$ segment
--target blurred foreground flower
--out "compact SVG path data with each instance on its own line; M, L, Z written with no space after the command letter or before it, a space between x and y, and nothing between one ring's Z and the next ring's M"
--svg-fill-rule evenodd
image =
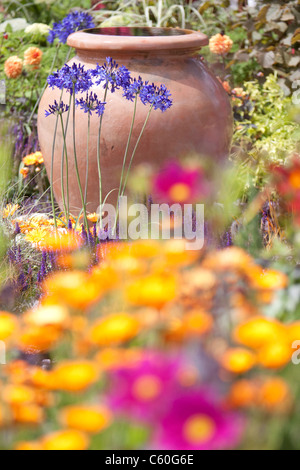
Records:
M209 191L208 185L205 179L204 171L200 168L186 168L176 161L168 162L153 179L153 191L160 201L167 203L179 203L183 204L196 202L207 196Z
M41 62L43 54L43 53L39 48L35 47L29 47L24 53L24 65L27 66L34 66L35 68L39 66Z

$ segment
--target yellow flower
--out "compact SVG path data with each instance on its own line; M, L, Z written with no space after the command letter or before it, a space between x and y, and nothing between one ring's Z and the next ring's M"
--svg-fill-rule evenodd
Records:
M90 335L92 342L100 346L106 346L114 344L117 344L128 341L135 337L138 333L140 328L140 324L138 320L132 316L126 313L116 313L99 320L92 326L91 330Z
M153 274L135 281L128 286L126 291L128 299L133 305L154 307L155 308L160 309L169 302L176 298L177 284L175 276L168 273L163 274Z
M16 330L18 325L17 318L13 315L9 313L0 311L0 341L4 341L11 337Z
M95 363L87 361L66 361L61 363L50 373L53 386L56 390L61 390L69 392L81 392L87 389L92 385L98 381L100 374L98 366Z
M243 345L254 349L258 349L265 345L269 343L287 340L287 330L285 326L275 320L262 317L256 317L246 321L240 325L236 328L233 335L235 340Z
M60 272L48 277L43 284L43 290L45 294L58 302L62 303L75 309L84 310L97 301L102 297L104 293L102 289L101 283L98 283L97 280L88 274L81 271L74 271L72 272Z
M38 308L34 310L29 311L23 315L23 320L28 324L34 325L40 327L48 326L67 327L69 323L69 314L67 309L59 305L43 305Z
M245 251L240 248L236 247L231 247L223 250L210 253L204 260L202 266L205 268L224 271L229 270L234 270L243 271L248 269L251 264L253 264L253 260Z
M76 250L82 245L83 241L78 234L71 232L64 233L60 232L54 232L47 232L46 236L43 238L39 244L39 248L46 251L59 251L68 252Z
M18 339L18 346L22 351L34 353L41 352L46 352L56 345L61 338L61 329L51 325L42 326L36 325L27 325L23 330L20 335Z
M101 406L87 406L83 405L81 406L70 406L63 409L60 416L60 420L64 426L73 429L93 434L97 434L110 425L112 418L111 413L107 407Z
M224 368L228 371L235 374L241 374L249 371L255 366L256 362L256 357L251 351L241 348L233 348L226 351L221 359L221 363Z
M258 266L253 266L247 274L253 288L264 291L276 291L280 289L284 289L288 284L288 280L287 276L283 273L278 271L264 269Z
M20 173L23 177L24 179L28 176L29 172L29 169L27 168L21 168Z
M43 53L39 48L35 47L29 47L24 53L24 64L27 65L35 66L35 67L39 66L42 58Z
M87 218L90 222L95 224L97 223L99 219L99 215L96 213L91 213L93 214L89 214L88 213Z
M35 228L25 235L25 240L34 245L35 246L37 246L46 238L48 234L48 230L47 230L44 228Z
M215 54L220 55L224 55L228 53L229 53L232 48L233 44L233 42L229 36L222 34L217 34L210 39L209 43L210 51Z
M11 56L13 57L8 58L5 63L4 66L4 71L7 77L11 79L15 79L19 77L22 73L23 67L23 62L20 58L16 56Z
M291 346L285 342L279 342L271 343L267 344L260 349L258 355L258 362L264 367L270 369L279 369L287 365L291 360L292 353Z
M40 165L44 162L44 159L42 153L39 151L28 155L23 158L23 163L25 166Z
M5 218L12 217L19 208L19 205L15 204L9 204L3 209L2 213L2 217Z
M47 451L82 451L87 449L89 445L89 440L87 436L83 433L75 430L64 430L52 433L44 437L41 441L42 448Z

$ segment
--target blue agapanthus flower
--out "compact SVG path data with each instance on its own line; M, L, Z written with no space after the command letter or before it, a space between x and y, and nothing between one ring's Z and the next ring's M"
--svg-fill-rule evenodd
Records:
M140 76L139 75L138 79L135 78L131 79L129 86L126 86L128 87L124 89L123 97L130 101L134 101L134 100L138 94L139 95L141 91L144 86L144 82Z
M103 84L104 89L107 87L113 93L120 88L127 89L131 82L131 78L129 70L124 66L120 66L111 58L107 58L105 63L101 67L98 63L95 70L91 71L92 76L95 78L95 84L98 85Z
M55 100L53 104L54 105L49 105L49 109L45 111L45 116L47 117L51 115L55 115L62 114L68 111L69 110L69 106L63 103L62 101L59 103Z
M160 85L159 87L153 84L149 84L147 81L140 92L140 99L144 105L150 104L149 105L153 106L154 110L160 109L163 112L167 111L171 107L173 103L170 92L164 84Z
M82 97L78 100L76 100L76 105L80 107L84 112L90 114L88 115L92 115L94 111L100 118L102 116L105 110L105 105L106 103L100 101L95 93L91 92L90 95L88 92L85 99Z
M75 94L82 92L86 92L90 89L93 84L90 70L86 71L83 65L73 63L72 66L66 64L61 69L49 76L47 80L50 87L55 88L64 89L72 95L75 89Z
M77 31L94 28L95 24L92 16L85 12L75 11L66 16L61 22L55 23L54 22L53 27L49 34L48 41L51 45L57 37L60 43L66 44L69 35Z

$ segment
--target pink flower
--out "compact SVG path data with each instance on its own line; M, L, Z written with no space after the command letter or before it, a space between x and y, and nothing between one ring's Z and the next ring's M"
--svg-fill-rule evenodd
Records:
M182 371L182 363L177 357L167 357L159 353L153 352L147 352L141 360L133 367L121 368L112 372L111 381L111 388L109 394L109 404L112 409L120 411L130 417L133 417L139 420L149 422L156 422L168 404L175 391L180 387L179 382L180 371Z
M223 411L218 402L212 395L211 392L193 389L178 396L172 402L168 410L161 419L155 434L151 447L156 449L171 450L218 450L235 448L241 440L244 427L244 420L239 414Z
M186 168L184 167L176 161L171 161L164 166L159 174L154 177L153 186L154 195L163 202L168 203L178 203L183 204L187 203L200 202L200 199L208 195L208 184L205 180L205 176L203 170L200 168Z

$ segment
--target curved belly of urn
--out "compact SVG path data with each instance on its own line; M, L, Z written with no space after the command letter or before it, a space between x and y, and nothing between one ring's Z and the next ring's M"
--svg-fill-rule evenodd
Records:
M134 77L142 76L143 79L156 84L165 84L172 94L173 106L165 113L153 111L135 156L134 165L148 163L160 166L164 161L196 153L215 162L221 162L227 158L232 138L232 111L228 97L221 84L195 55L194 49L200 49L205 37L198 33L191 33L190 37L198 34L199 45L178 48L170 46L167 50L154 44L152 48L147 43L147 50L140 50L143 46L131 46L126 50L127 37L100 36L102 40L108 37L108 46L104 41L90 47L90 37L86 42L86 36L94 36L85 32L72 34L69 39L69 43L77 48L77 55L69 64L75 62L85 65L86 69L94 68L97 63L102 64L109 55L121 65L125 65ZM134 103L125 100L120 90L108 95L103 121L100 150L103 198L110 192L119 186L124 153L130 129L134 107ZM51 175L52 157L52 144L56 121L56 116L45 117L45 111L55 100L60 101L61 91L48 89L42 98L39 109L38 124L39 139L48 175ZM99 118L93 115L91 119L89 146L89 162L87 200L87 210L93 212L99 207L99 182L97 164L97 149ZM75 130L76 148L81 184L85 190L87 163L87 146L88 124L87 114L76 108ZM73 124L71 111L66 140L69 166L69 195L71 212L75 214L79 212L82 206L75 171L73 145ZM62 207L61 165L63 152L63 138L60 125L58 125L54 154L53 169L53 179L54 193L58 203ZM129 156L130 156L149 110L139 101ZM95 86L92 90L102 100L104 92L102 86ZM116 203L117 190L108 197L108 202ZM65 103L69 103L69 96L65 91L62 98ZM176 41L186 36L175 36ZM141 37L129 38L141 41ZM149 40L159 38L150 36ZM63 118L66 122L66 113Z

